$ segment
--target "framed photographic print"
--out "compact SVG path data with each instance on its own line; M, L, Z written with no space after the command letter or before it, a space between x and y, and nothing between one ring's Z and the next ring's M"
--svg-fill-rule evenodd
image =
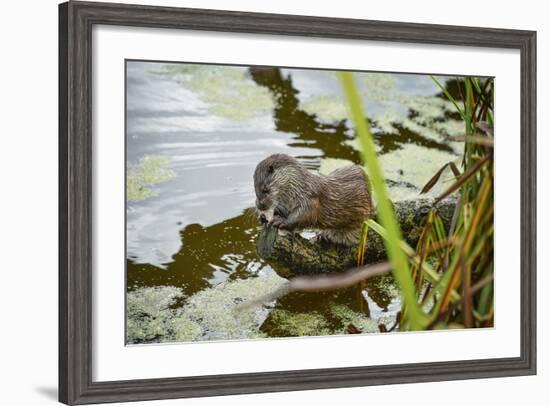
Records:
M526 31L68 1L59 7L59 149L60 153L59 396L61 403L77 404L252 393L536 374L536 161L536 32Z

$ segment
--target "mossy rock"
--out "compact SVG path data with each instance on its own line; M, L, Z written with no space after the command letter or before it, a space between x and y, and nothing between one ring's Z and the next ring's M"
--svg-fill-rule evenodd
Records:
M303 237L297 233L281 232L270 226L262 226L256 241L257 252L260 257L273 264L278 273L285 278L301 275L339 272L349 269L357 264L357 247L348 247L310 240ZM395 202L394 207L398 221L401 227L402 234L407 243L413 247L417 244L422 227L430 210L434 203L434 199L416 199L412 200ZM365 264L380 262L387 258L384 241L377 233L369 230L364 260ZM448 231L456 203L456 198L448 198L436 205L445 227Z

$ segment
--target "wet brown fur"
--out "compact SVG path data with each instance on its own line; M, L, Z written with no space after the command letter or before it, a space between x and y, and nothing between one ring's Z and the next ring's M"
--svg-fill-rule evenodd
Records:
M257 165L254 175L254 182L257 199L256 206L269 222L283 229L314 229L321 230L320 237L328 239L336 243L349 245L357 242L362 222L372 216L373 207L368 178L362 168L356 165L340 168L325 176L312 173L294 158L283 154L274 154L263 160Z

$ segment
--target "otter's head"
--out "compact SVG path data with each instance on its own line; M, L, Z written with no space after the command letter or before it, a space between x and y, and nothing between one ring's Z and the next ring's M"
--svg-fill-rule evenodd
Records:
M284 154L274 154L261 161L257 166L254 173L254 182L256 198L256 207L259 212L259 217L262 222L268 222L272 220L276 208L277 208L280 183L280 171L286 167L292 166L293 168L300 165L294 158Z

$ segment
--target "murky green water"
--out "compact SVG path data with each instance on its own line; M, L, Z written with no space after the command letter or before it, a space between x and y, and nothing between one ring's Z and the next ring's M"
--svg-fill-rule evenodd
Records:
M274 269L256 256L254 243L259 222L245 211L254 205L253 172L258 161L273 153L286 153L296 157L312 171L329 172L337 166L361 162L334 72L296 69L255 68L140 62L127 62L127 223L128 343L340 334L349 333L351 324L364 333L379 331L378 324L391 326L399 307L398 294L389 275L369 281L363 292L356 288L330 293L294 293L259 308L238 311L238 304L270 292L285 282ZM395 74L361 73L357 75L386 175L390 181L392 196L394 200L415 198L423 184L446 162L459 159L462 144L447 141L447 136L461 134L463 125L457 118L452 105L437 95L440 91L429 76ZM452 84L452 78L439 78Z

